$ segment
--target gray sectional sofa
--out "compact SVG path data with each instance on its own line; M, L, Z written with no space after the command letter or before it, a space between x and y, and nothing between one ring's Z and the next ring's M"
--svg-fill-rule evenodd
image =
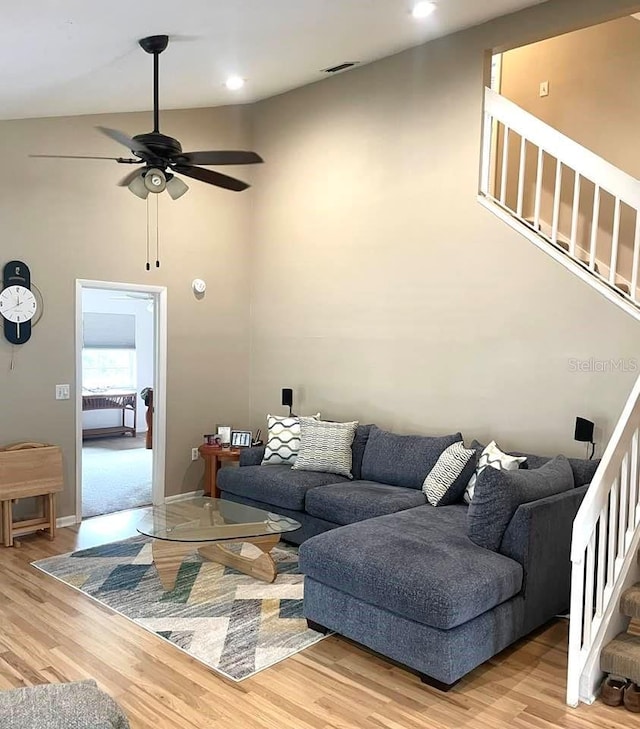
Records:
M496 552L476 545L467 535L467 504L461 503L439 507L429 505L420 487L445 447L462 438L459 433L441 438L393 435L372 426L359 426L352 448L352 480L332 474L293 470L288 466L260 465L264 448L247 449L241 454L240 467L223 469L217 476L222 498L274 511L297 519L303 526L285 537L300 546L300 567L305 576L304 614L312 628L339 633L417 672L424 681L445 689L498 652L568 608L570 589L570 544L572 523L598 462L570 458L574 489L518 506ZM549 459L529 454L525 465L532 470L542 467Z

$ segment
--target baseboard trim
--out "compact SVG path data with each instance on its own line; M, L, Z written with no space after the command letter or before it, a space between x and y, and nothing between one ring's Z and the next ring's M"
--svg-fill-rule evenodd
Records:
M203 496L203 490L198 490L194 491L165 497L164 503L171 503L181 501L192 498L197 497Z
M68 515L70 516L58 517L56 520L56 526L59 528L63 528L67 527L74 526L78 523L77 519L75 515Z

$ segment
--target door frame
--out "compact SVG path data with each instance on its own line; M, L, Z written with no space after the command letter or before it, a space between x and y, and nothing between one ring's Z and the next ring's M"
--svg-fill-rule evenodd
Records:
M75 518L77 524L82 521L82 352L82 289L98 289L120 292L147 293L153 297L154 305L154 384L153 438L152 461L152 500L154 505L161 505L165 499L165 482L167 375L167 287L160 286L82 279L76 279L75 353L76 357L76 375L75 382L76 404L76 499Z

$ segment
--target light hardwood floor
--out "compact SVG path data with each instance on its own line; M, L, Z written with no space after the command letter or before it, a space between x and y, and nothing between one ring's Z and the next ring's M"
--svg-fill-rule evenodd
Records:
M21 548L0 548L0 689L92 677L123 706L134 729L459 729L554 728L588 729L638 726L639 719L622 708L610 708L600 704L571 711L564 703L567 625L560 620L506 651L462 680L448 695L422 685L417 677L339 638L331 637L237 685L224 679L170 645L80 593L29 566L33 560L134 535L139 514L130 512L89 520L78 529L60 529L54 543L39 534L21 539Z

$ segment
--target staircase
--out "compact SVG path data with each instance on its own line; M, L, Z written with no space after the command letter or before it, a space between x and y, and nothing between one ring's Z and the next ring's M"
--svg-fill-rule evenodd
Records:
M485 88L483 147L479 202L485 207L616 305L640 321L640 182L535 117L491 89Z
M603 672L627 678L640 685L640 635L635 635L628 632L622 632L612 641L605 646L600 656L600 667ZM640 619L640 583L636 583L622 594L619 607L620 613L630 620L635 619Z
M591 152L487 87L485 93L482 164L478 202L618 307L640 322L640 182ZM640 566L637 558L640 547L640 377L633 389L574 522L572 536L572 577L566 702L571 706L594 701L605 673L613 673L640 682L640 637L627 632L631 618L640 618Z

